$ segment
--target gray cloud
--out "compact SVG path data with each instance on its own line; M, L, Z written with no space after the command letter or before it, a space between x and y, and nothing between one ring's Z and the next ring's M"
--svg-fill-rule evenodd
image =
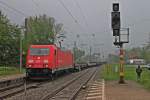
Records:
M23 22L25 17L30 16L42 14L46 14L53 17L59 22L63 23L65 29L68 33L67 32L67 37L64 42L66 45L69 41L72 45L73 41L77 41L78 44L85 43L90 44L88 45L99 44L104 43L104 46L99 47L108 52L111 52L116 49L113 45L112 40L113 42L113 38L111 30L111 20L112 2L115 0L75 0L78 2L84 13L88 26L87 26L79 8L77 6L74 0L62 0L72 14L77 20L78 22L82 27L81 27L76 23L74 21L71 17L57 0L32 0L35 1L29 0L0 0L19 10L26 14L28 16L23 16L13 11L5 6L1 4L0 3L0 8L4 13L8 15L12 22L20 24L24 23ZM130 44L126 45L126 47L139 46L147 41L148 41L148 34L150 31L150 12L149 14L150 5L149 7L150 1L148 0L120 0L120 6L122 27L130 27L131 32L130 35ZM80 34L80 40L76 38L76 34ZM95 37L92 37L93 32L95 35ZM97 47L92 47L95 48Z

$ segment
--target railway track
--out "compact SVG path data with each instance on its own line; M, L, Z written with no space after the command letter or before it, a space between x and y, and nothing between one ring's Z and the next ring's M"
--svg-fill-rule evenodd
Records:
M52 92L47 94L43 96L40 100L74 100L79 92L82 88L82 87L86 85L91 78L93 78L97 70L97 68L91 68L89 69L84 73L75 78L64 84Z
M49 82L50 82L50 80L45 82L33 82L27 81L26 82L25 77L19 77L21 78L17 78L12 80L6 80L0 81L0 99L3 98L1 99L6 98L13 96L17 94L25 91L26 90L27 90L39 87L40 85L45 84Z
M27 81L25 82L24 78L26 77L24 77L19 81L17 82L19 83L15 82L17 84L12 83L14 84L10 84L10 81L8 85L8 82L7 84L4 88L0 88L0 100L2 98L3 99L14 96L19 93L25 93L25 89L26 91L26 92L30 89L32 89L40 87L40 86L45 84L51 81L51 80L40 82L33 82Z
M4 98L2 99L7 98L13 96L21 92L25 92L27 90L35 88L39 88L37 87L43 84L45 84L45 82L33 82L22 80L23 81L19 81L21 82L15 85L13 85L3 88L0 89L0 98ZM48 80L47 82L49 82Z
M0 92L8 89L13 88L17 86L22 85L24 82L24 78L26 77L21 77L19 78L6 80L0 80Z
M10 94L5 93L8 91L10 91L16 88L21 87L24 83L24 78L26 77L21 77L19 78L18 78L10 80L4 80L0 81L0 98L4 98Z
M52 81L28 83L26 85L26 93L25 90L25 86L24 84L17 86L13 88L5 89L5 91L0 91L0 100L2 98L9 100L26 100L24 99L31 100L46 100L51 99L53 100L53 98L58 98L58 100L63 100L63 99L58 97L58 93L59 95L60 91L62 91L68 87L68 89L70 89L74 92L69 92L70 94L68 98L71 100L73 100L76 96L84 84L85 85L89 80L91 75L91 78L94 74L96 70L96 68L91 68L84 70L80 72L69 74L71 75L67 75L64 77L59 77L55 80ZM72 87L70 86L72 83ZM57 97L56 95L57 93ZM79 82L81 83L78 83ZM47 94L48 93L50 94Z

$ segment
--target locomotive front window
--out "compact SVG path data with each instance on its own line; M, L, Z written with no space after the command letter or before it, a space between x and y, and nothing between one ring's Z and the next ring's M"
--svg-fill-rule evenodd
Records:
M48 55L49 53L49 48L30 48L30 55Z

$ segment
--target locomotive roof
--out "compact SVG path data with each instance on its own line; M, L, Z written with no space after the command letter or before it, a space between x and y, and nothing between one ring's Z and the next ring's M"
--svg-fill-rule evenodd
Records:
M66 51L70 52L72 51L62 48L60 48L55 45L32 45L29 47L34 48L44 47L43 48L47 47L51 47L56 49L60 49L62 51Z
M34 48L38 47L36 48L41 47L55 47L56 49L56 45L32 45L29 47L36 47Z

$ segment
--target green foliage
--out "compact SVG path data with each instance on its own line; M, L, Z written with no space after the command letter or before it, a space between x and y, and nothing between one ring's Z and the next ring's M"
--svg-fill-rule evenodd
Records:
M108 59L109 63L118 63L119 61L119 55L117 55L109 54L109 55Z
M0 66L0 76L10 75L14 74L22 74L22 73L20 73L19 68L13 67ZM25 71L24 69L23 74L25 72Z
M26 28L27 28L26 32L25 45L27 47L31 44L53 44L55 41L57 33L58 35L61 32L62 28L63 25L61 24L57 24L55 23L55 19L52 17L48 17L45 15L37 17L33 17L27 18L27 23Z
M1 14L0 17L0 65L17 65L19 61L19 44L18 46L19 42L20 30L17 25L14 25L10 23L10 22L4 14Z
M85 55L85 51L83 51L77 48L74 48L74 57L75 61L79 62L77 61L79 61L81 57Z
M25 37L23 41L23 49L24 53L23 58L23 64L25 65L26 56L28 47L33 44L54 44L56 37L56 35L60 33L62 30L63 24L59 23L57 23L59 24L55 23L55 19L53 17L49 17L45 15L41 15L43 16L37 16L39 17L35 16L34 18L34 16L27 18L26 23L26 28Z
M126 59L133 58L137 58L146 59L144 60L148 63L150 63L150 49L146 46L147 47L139 48L133 48L129 50L126 50Z
M61 32L63 24L57 24L55 23L55 19L51 17L48 17L45 15L42 16L36 17L32 17L28 18L27 22L25 38L23 38L23 64L25 64L25 60L28 47L32 44L53 44L55 41L57 33L58 34ZM20 28L16 25L11 23L10 22L7 17L3 14L0 14L0 65L16 66L20 64L19 63L20 45L19 46L20 42L21 32Z
M119 67L119 65L117 64L109 65L111 64L105 64L106 65L103 65L102 70L101 74L102 72L102 77L106 80L115 80L119 79L119 78L118 74L119 76L118 70L117 71L116 73L114 69L115 69L115 67L118 69ZM113 67L112 68L112 66L113 66Z
M106 66L107 65L105 65L102 72L103 73L103 77L107 80L118 80L119 78L119 64L110 64ZM126 65L124 66L125 74L125 80L132 80L136 81L137 78L136 77L135 67L136 68L134 65ZM117 67L117 71L115 71L116 69Z

